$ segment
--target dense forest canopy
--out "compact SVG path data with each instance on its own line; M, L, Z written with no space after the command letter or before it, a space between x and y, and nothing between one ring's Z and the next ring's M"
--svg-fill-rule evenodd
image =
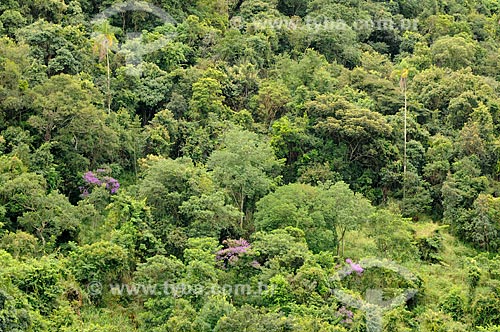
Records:
M31 331L168 331L207 332L266 331L455 331L500 332L500 3L496 0L146 0L1 0L0 9L0 332Z

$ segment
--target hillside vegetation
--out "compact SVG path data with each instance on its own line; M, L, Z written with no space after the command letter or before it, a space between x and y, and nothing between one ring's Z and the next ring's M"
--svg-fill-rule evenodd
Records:
M40 331L123 332L234 332L449 331L500 332L500 5L497 0L411 0L391 1L337 0L159 0L138 1L104 0L2 0L0 4L0 332Z

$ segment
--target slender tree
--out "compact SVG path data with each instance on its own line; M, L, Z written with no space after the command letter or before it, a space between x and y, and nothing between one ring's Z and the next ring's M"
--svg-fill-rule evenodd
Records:
M239 129L234 129L225 133L222 139L222 144L220 148L212 153L208 161L208 166L212 171L214 178L222 187L227 189L230 195L233 199L236 207L240 210L240 228L244 229L244 221L250 211L247 206L249 201L258 199L268 192L271 186L276 180L273 176L278 170L283 161L277 160L269 143L254 133Z
M94 50L99 56L99 60L102 61L105 57L106 63L107 74L106 85L106 100L108 112L109 113L111 109L111 81L110 83L111 77L110 60L109 55L110 51L117 41L115 34L115 28L110 25L108 21L103 21L100 25L96 26L96 31L97 33L94 39Z
M408 73L409 73L408 69L403 69L401 73L400 82L400 87L404 95L404 145L403 168L403 210L404 212L406 197L406 184L407 162L407 83Z

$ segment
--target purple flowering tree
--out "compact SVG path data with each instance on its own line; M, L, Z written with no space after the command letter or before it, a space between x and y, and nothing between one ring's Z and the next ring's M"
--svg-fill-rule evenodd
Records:
M85 185L80 187L81 194L84 197L88 196L91 188L96 187L103 186L112 194L116 194L120 186L119 182L116 179L106 175L107 170L103 169L97 169L96 172L89 171L83 174L83 178Z
M351 273L354 272L356 272L359 277L363 272L365 270L362 268L360 264L354 263L350 258L346 259L346 263L348 263L349 264L351 269Z
M241 238L239 239L228 239L223 241L223 243L226 247L226 248L219 250L216 255L217 260L224 263L224 266L227 266L227 264L234 265L237 260L243 255L248 252L251 246L247 240Z
M343 306L338 309L337 314L341 319L341 323L346 324L351 324L353 321L353 316L354 316L353 312L348 309L344 306Z

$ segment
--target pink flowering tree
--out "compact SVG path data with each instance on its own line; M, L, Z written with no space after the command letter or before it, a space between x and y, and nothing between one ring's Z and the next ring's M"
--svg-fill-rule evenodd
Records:
M229 265L233 265L245 254L250 250L251 246L247 240L241 238L239 239L228 239L223 241L225 248L218 251L216 255L216 259L223 264L224 267L227 267Z
M120 186L119 182L116 179L106 175L108 172L104 169L98 169L94 172L90 171L84 173L83 177L84 185L79 188L83 197L88 196L92 188L97 187L103 186L108 190L110 194L116 194Z
M363 273L364 269L362 268L360 264L354 263L350 258L346 259L346 264L347 262L350 266L350 272L347 274L354 272L359 276Z

